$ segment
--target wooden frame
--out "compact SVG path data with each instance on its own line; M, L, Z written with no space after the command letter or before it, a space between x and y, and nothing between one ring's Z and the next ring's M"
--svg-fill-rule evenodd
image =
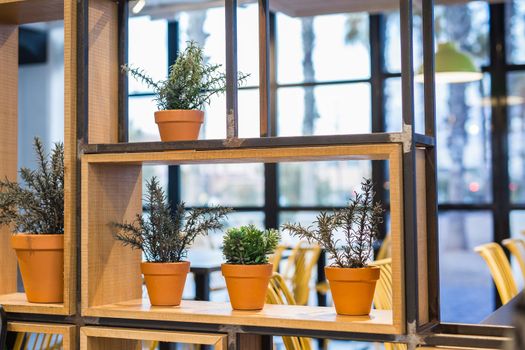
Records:
M76 348L76 326L72 325L45 324L41 323L12 322L9 322L7 327L9 332L22 332L33 333L54 334L58 334L62 335L63 339L63 350L72 350Z
M371 333L400 334L405 332L402 225L403 221L402 178L401 160L403 147L399 144L376 144L367 146L357 145L306 147L285 147L198 151L176 151L133 153L86 154L82 156L82 254L82 315L87 316L238 325ZM133 219L142 210L141 191L142 182L141 173L142 164L228 163L343 160L389 160L393 274L393 311L383 311L373 310L370 317L337 316L333 308L273 305L268 305L261 312L234 312L228 303L184 301L180 307L151 307L147 298L142 300L142 284L140 270L141 254L116 242L111 233L110 222Z
M0 88L0 123L2 127L0 131L0 178L7 177L12 180L16 179L18 168L17 160L18 88L18 25L26 23L64 19L64 104L65 188L64 280L64 304L36 304L28 302L24 293L17 293L17 263L15 254L9 244L10 230L4 227L0 229L0 304L9 312L70 315L75 313L76 301L76 183L77 161L76 120L77 56L76 51L77 41L77 0L0 0L0 74L2 81Z
M140 341L157 341L175 343L181 343L213 346L215 350L227 350L227 335L223 334L201 333L183 332L152 330L100 327L80 327L80 350L100 350L104 349L121 350L128 350L138 346Z

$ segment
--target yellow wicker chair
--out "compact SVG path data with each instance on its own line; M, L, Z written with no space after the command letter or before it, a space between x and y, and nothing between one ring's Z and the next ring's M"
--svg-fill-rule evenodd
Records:
M282 260L283 255L284 251L288 248L284 245L278 245L274 253L269 258L269 263L273 263L273 272L278 272L280 263Z
M380 310L393 310L392 299L392 267L391 258L387 258L385 259L377 260L371 263L372 266L376 266L380 268L380 277L377 283L373 301L375 309ZM390 343L384 343L385 350L406 350L407 348L406 344Z
M290 291L283 277L279 273L274 273L270 281L267 293L266 300L268 304L296 305L294 297ZM312 350L310 338L282 336L283 342L287 350Z
M486 262L490 270L493 279L503 304L505 304L518 294L518 291L516 283L512 274L512 270L509 262L501 246L496 243L488 243L474 248L474 249Z
M285 267L282 274L285 280L289 282L292 288L294 298L297 305L307 305L310 292L310 283L313 269L317 267L317 262L319 258L321 250L319 246L315 245L313 246L307 242L301 241L293 248L290 255L287 260Z
M391 256L391 237L390 233L388 233L383 240L378 252L376 256L375 255L375 260L380 260L388 258L392 257Z
M503 245L508 249L518 262L524 279L525 279L525 240L518 238L513 239L506 239L502 241Z
M30 333L18 333L14 345L13 350L59 350L63 349L62 336L57 334Z

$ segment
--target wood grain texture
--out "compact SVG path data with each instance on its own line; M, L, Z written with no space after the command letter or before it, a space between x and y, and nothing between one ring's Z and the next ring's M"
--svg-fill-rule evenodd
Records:
M234 311L229 303L183 300L180 307L151 307L148 298L125 301L107 305L92 307L84 311L84 316L122 318L152 320L220 324L285 328L372 333L398 334L398 330L393 324L392 310L372 310L370 316L341 316L336 314L334 308L330 307L297 306L287 305L277 305L267 304L262 311Z
M0 24L0 75L1 79L0 90L0 178L4 179L6 177L10 180L14 181L17 177L18 110L17 106L18 102L18 27L15 25L10 25ZM9 293L13 293L17 291L17 263L16 256L9 243L11 231L9 227L1 226L0 231L0 294Z
M393 316L393 322L400 333L405 333L405 305L404 280L403 227L403 176L402 155L401 146L393 148L388 159L390 189L390 210L391 232L392 279L392 294Z
M88 143L118 143L118 77L119 73L118 60L118 15L116 2L105 0L89 0L89 48L88 61L89 65L88 84Z
M141 342L136 340L120 339L94 338L85 338L81 335L80 349L83 350L142 350Z
M141 190L142 188L141 167L135 165L111 166L90 165L84 162L82 166L82 242L81 246L82 254L82 307L94 306L117 302L141 297L142 293L141 287L142 283L140 268L141 252L124 246L113 238L113 230L110 224L114 222L132 221L138 213L142 212Z
M429 322L428 291L428 275L427 238L427 222L426 215L427 211L426 200L426 160L425 149L419 147L416 151L416 195L417 217L417 238L418 260L418 303L419 313L418 324L422 325Z
M5 308L7 312L26 313L48 314L52 314L57 315L64 314L64 309L63 304L51 303L32 303L28 302L25 293L14 293L4 294L0 295L0 304Z
M361 145L339 146L299 147L265 148L241 149L215 150L199 151L189 150L154 152L137 153L89 154L83 156L83 160L90 163L111 163L154 164L177 165L175 164L216 163L280 162L327 160L347 160L351 159L362 160L384 160L389 158L390 154L398 148L398 144L375 144L365 146Z
M15 24L21 24L52 21L63 19L64 15L64 7L63 5L65 0L0 0L0 23Z
M9 322L7 327L9 332L22 332L35 333L54 334L58 334L62 335L63 339L63 350L74 350L76 347L76 326L68 325L33 323L13 322Z
M77 249L77 178L77 165L78 161L77 152L77 78L77 0L64 0L64 124L64 166L65 170L64 187L64 276L64 314L72 314L76 313Z
M106 327L82 327L80 331L81 335L81 339L84 339L83 343L87 344L89 340L99 338L107 341L118 339L132 340L155 341L174 343L192 344L201 345L210 345L215 346L215 350L219 350L226 349L227 336L222 334L187 332L135 329ZM89 347L85 348L81 347L81 350L98 350L99 348L93 348Z

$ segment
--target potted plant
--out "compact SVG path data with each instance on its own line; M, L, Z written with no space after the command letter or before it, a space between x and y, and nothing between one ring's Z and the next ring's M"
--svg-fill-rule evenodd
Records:
M123 71L152 88L156 96L155 100L159 110L155 114L155 121L158 125L161 139L163 141L197 140L201 125L204 119L203 107L208 104L213 96L224 92L226 85L226 75L220 71L221 65L205 63L205 59L202 48L190 40L187 47L177 58L174 64L170 66L168 79L159 81L155 81L141 69L125 65L121 67ZM240 73L238 80L242 81L248 76Z
M374 203L374 197L375 193L372 181L368 179L364 179L361 184L361 193L355 193L354 198L350 200L347 207L332 213L322 212L317 216L316 227L305 227L299 224L283 224L282 229L288 231L294 236L319 244L331 256L333 263L325 268L326 276L329 282L337 314L348 315L369 315L374 294L376 282L379 278L380 272L379 267L367 266L373 251L373 243L378 234L379 226L383 219L383 209L381 203ZM340 241L334 235L339 232L343 235L343 243L339 245Z
M223 226L222 221L232 209L218 206L187 210L184 203L178 204L173 213L165 194L156 177L146 183L145 209L149 215L137 214L136 219L131 223L112 223L117 230L114 235L123 245L142 250L145 261L141 263L141 267L151 304L155 306L176 306L180 304L186 278L190 268L190 262L184 260L189 247L198 235L206 235L209 231L221 229Z
M34 138L34 149L37 156L37 169L20 168L19 175L26 186L22 186L17 182L6 179L0 181L0 225L10 225L14 233L11 237L11 245L16 252L23 283L28 301L36 303L58 303L63 302L64 230L64 150L62 142L55 144L50 156L46 154L40 138Z
M258 229L253 225L229 229L224 236L222 249L224 257L226 261L221 267L222 273L225 278L231 305L234 310L258 310L263 309L268 286L272 273L272 264L268 263L268 255L274 252L280 240L280 235L278 231L272 229L264 231Z

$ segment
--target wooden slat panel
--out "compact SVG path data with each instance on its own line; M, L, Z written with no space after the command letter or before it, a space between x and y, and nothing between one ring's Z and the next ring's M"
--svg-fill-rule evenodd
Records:
M418 239L417 243L418 255L418 287L419 309L419 317L418 321L420 326L429 322L428 298L428 271L427 267L428 262L427 253L427 223L426 216L427 212L426 199L426 173L425 169L426 161L425 150L419 147L416 151L416 176L417 174L416 189L417 217L417 235Z
M24 332L33 333L54 334L58 334L62 335L63 339L63 350L71 350L75 349L76 345L76 327L71 325L63 325L51 324L35 323L9 322L7 327L9 332Z
M19 24L53 21L63 19L64 9L64 0L0 0L0 23Z
M18 100L18 27L15 25L0 25L0 126L0 178L4 179L6 177L12 181L16 180L17 174L17 148L18 130L17 126L18 120L17 108ZM0 230L0 294L7 293L12 293L17 291L17 267L16 256L9 243L11 231L8 227L2 226Z
M64 306L66 314L74 314L76 306L76 246L77 223L76 219L77 197L77 135L76 131L77 123L76 113L77 83L77 0L64 0L64 114L64 162L65 166L64 193L64 255Z
M118 61L118 27L117 6L116 2L105 0L89 0L89 52L88 61L89 67L88 114L88 137L89 143L118 143L118 76L119 72Z
M136 340L120 339L96 338L81 338L81 344L80 349L83 350L138 350L142 349L141 342Z
M107 305L93 307L84 311L84 315L88 316L139 319L165 321L190 322L238 325L271 327L351 332L397 334L401 331L392 325L393 319L391 310L372 310L370 316L343 316L337 315L334 308L330 307L297 306L285 305L266 305L262 311L232 311L230 303L201 301L183 300L180 307L163 307L159 306L151 307L148 299L136 299Z
M107 327L82 327L81 330L82 335L89 338L91 337L119 339L141 340L191 344L214 345L226 338L226 335L220 334L188 332L168 331L147 330L139 329L119 328Z
M82 302L83 308L137 298L142 296L142 283L140 268L141 252L124 246L113 238L110 222L133 221L136 214L142 211L141 191L142 187L141 167L132 165L116 166L101 166L84 163L82 167Z

